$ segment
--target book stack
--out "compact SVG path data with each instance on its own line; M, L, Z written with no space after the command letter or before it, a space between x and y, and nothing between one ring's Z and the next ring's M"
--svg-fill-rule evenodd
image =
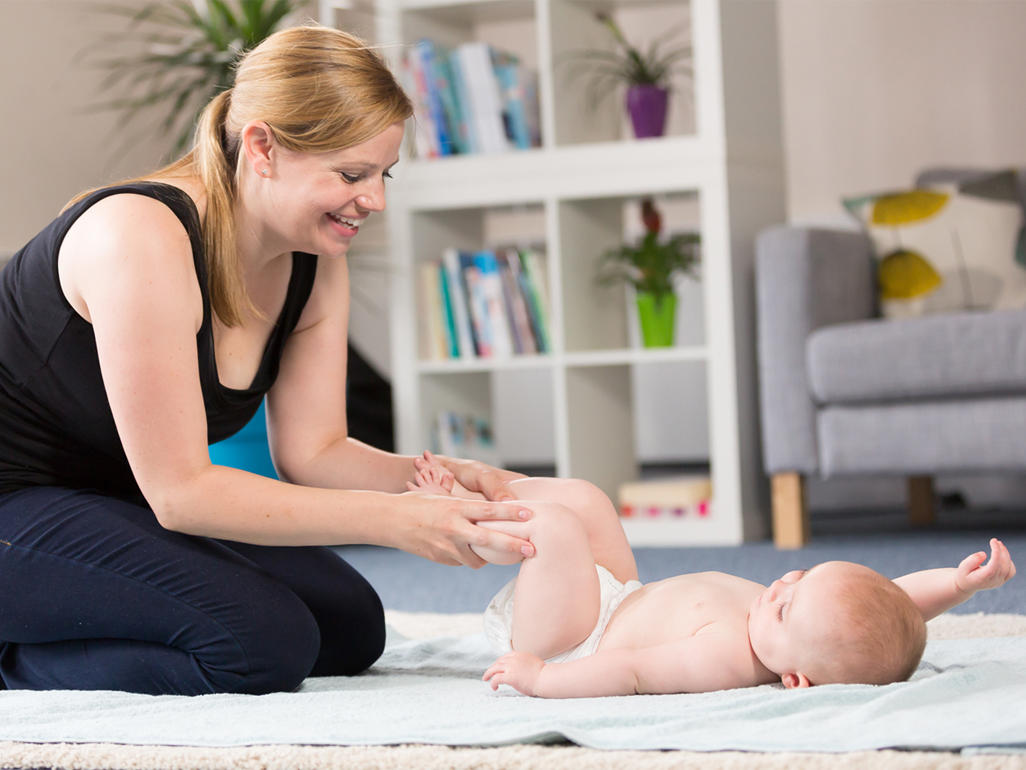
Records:
M709 476L688 475L625 483L620 486L618 492L618 503L621 516L627 518L657 518L695 516L705 517L711 514L712 486Z
M431 427L431 439L432 449L435 453L451 457L473 459L497 466L499 462L491 425L488 419L480 416L463 414L451 411L442 411L437 413Z
M504 357L527 354L543 354L551 351L548 316L549 296L545 259L538 250L526 248L470 251L448 248L440 259L423 261L419 266L421 358L428 360Z
M401 74L404 87L414 104L416 122L415 145L418 157L429 158L458 154L505 152L512 149L527 149L541 144L537 85L537 74L524 68L516 56L480 41L468 42L450 50L425 37L413 45L403 60Z

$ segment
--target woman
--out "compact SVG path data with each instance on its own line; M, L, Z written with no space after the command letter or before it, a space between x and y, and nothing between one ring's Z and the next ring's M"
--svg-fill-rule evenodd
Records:
M356 674L375 661L384 644L381 602L364 579L326 547L299 547L364 542L395 547L447 564L482 565L469 544L532 554L530 543L477 526L476 521L525 518L518 505L401 493L415 473L414 459L378 451L346 437L345 378L348 295L347 251L365 218L385 208L384 181L396 161L410 103L376 54L344 32L313 26L277 32L242 59L234 88L216 97L202 114L193 149L179 161L145 178L83 194L12 259L0 283L0 601L0 676L8 688L114 689L150 693L268 692L293 689L308 675ZM271 452L283 482L212 464L206 447L243 427L266 395ZM455 459L450 465L461 482L494 500L511 499L503 484L517 474Z

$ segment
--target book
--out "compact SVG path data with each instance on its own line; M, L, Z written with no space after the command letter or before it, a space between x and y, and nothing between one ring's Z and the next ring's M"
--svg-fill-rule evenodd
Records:
M430 118L435 137L435 144L439 157L454 154L454 145L448 117L444 107L443 92L449 89L447 80L439 75L438 58L434 42L423 37L414 45L412 56L416 59L420 81L423 85L425 106Z
M524 72L518 60L510 54L496 53L494 69L502 97L504 125L507 136L517 149L529 149L532 145L525 101L525 90L523 86Z
M441 305L441 288L439 284L440 273L436 262L425 261L418 264L418 280L421 303L419 315L419 351L422 358L429 360L440 360L447 358L447 345L445 335L443 313Z
M487 298L480 274L480 270L475 263L473 253L460 251L459 256L462 275L466 290L469 315L475 343L476 354L481 357L490 357L493 353L493 345L490 326L488 318L488 307Z
M533 354L539 352L531 326L525 298L519 279L520 265L518 256L515 251L510 256L510 250L503 250L496 253L500 274L502 278L505 303L511 331L513 335L515 352L519 354Z
M488 250L474 252L473 261L479 272L481 289L483 293L486 322L489 328L492 347L491 355L502 357L511 355L514 351L511 332L509 328L501 277L495 252Z
M466 147L466 152L475 153L480 151L481 145L476 126L473 121L469 88L463 73L459 49L454 49L448 53L448 71L453 92L459 114L459 123L457 133L461 141Z
M684 516L695 515L705 517L711 512L712 496L712 484L709 476L699 475L684 475L672 477L623 483L618 490L618 506L622 517L647 517Z
M441 294L441 306L443 317L443 327L445 334L445 351L448 358L460 358L460 346L456 324L451 288L445 267L439 259L437 266L439 272L438 283Z
M446 456L479 460L492 465L498 465L499 461L490 421L486 418L478 415L464 414L449 410L443 410L436 414L431 427L431 442L433 451Z
M538 252L532 249L519 249L515 251L520 259L520 281L527 304L532 330L534 334L539 352L544 353L552 352L551 343L548 331L548 294L544 260Z
M460 358L473 358L476 354L476 349L471 321L469 313L467 291L461 268L459 249L448 248L443 251L442 259L448 284L449 296L453 312L453 318L456 328L459 350Z
M439 151L437 135L427 103L426 85L418 56L405 56L401 64L400 71L400 79L404 89L410 98L414 109L414 145L417 156L423 158L438 157Z
M504 152L512 147L507 137L502 118L502 98L493 67L493 49L487 42L473 41L461 45L456 49L469 102L469 120L474 126L478 144L477 151L485 153Z

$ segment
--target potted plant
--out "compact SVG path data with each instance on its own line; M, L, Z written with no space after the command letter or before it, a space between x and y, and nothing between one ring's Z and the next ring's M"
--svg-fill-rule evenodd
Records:
M92 62L110 73L101 85L105 90L122 92L118 97L96 105L101 109L117 109L125 112L125 125L142 112L164 106L166 111L162 123L163 132L176 135L173 153L178 155L190 143L196 118L207 102L220 91L231 87L234 81L234 64L241 53L257 45L306 4L303 0L152 0L143 4L119 2L98 5L98 10L125 18L129 23L127 29L100 40L95 48L86 52Z
M683 233L661 240L662 218L652 199L646 196L641 203L641 216L645 229L644 235L633 245L624 244L603 253L600 263L599 276L602 283L627 282L634 287L644 347L665 347L673 344L676 303L674 281L685 275L697 276L697 267L700 260L700 235L696 233Z
M643 50L629 42L618 24L607 12L595 12L595 19L607 29L615 44L614 50L576 50L569 53L569 60L577 65L570 74L587 76L589 80L587 93L591 102L595 103L622 85L626 85L626 107L637 139L663 135L673 75L680 73L690 76L692 72L692 46L685 44L669 45L678 30L672 29L656 38Z

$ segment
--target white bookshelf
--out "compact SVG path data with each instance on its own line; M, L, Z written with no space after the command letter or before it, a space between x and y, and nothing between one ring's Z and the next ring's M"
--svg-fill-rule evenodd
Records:
M426 36L451 47L468 40L484 40L511 52L538 71L543 146L500 154L402 160L389 195L388 223L394 272L391 293L391 359L398 451L415 454L428 446L431 418L442 408L495 416L499 399L515 399L521 384L530 382L532 397L502 409L533 425L533 439L546 448L559 476L588 478L614 497L620 483L638 478L632 374L651 366L670 373L703 367L714 500L711 514L703 518L624 520L633 545L731 544L767 536L768 502L759 461L754 350L753 241L758 229L785 220L777 76L776 3L772 0L416 0L322 0L321 19L378 42L395 63L404 45ZM524 240L545 243L551 307L549 313L553 349L550 354L450 361L420 360L416 265L451 247L482 249L505 241L512 231ZM684 339L671 349L637 348L626 291L594 282L598 254L639 232L635 203L642 195L654 196L664 215L664 229L696 227L703 237L701 340ZM695 74L692 87L679 82L665 138L634 140L624 122L622 100L611 97L595 111L582 104L579 84L568 83L557 63L567 50L608 44L605 33L589 17L600 8L612 13L632 40L647 41L677 24L690 30ZM671 415L676 406L670 398L658 407Z

